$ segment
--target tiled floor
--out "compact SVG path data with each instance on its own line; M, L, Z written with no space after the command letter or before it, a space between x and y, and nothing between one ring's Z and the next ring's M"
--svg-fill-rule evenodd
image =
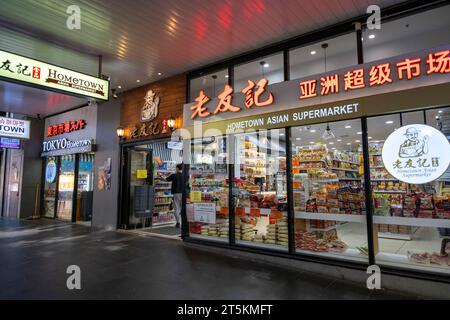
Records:
M81 225L42 220L34 221L14 221L0 220L0 299L262 299L392 299L415 298L388 291L372 292L366 289L363 284L340 281L305 272L295 271L267 264L224 255L219 250L215 253L185 245L183 242L115 232L90 232L89 228ZM66 270L69 265L78 265L81 269L81 290L68 290L66 286L67 277Z

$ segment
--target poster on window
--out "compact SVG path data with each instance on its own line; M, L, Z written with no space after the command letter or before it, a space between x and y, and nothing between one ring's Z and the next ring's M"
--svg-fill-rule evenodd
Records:
M194 219L196 222L200 222L210 224L215 224L216 222L216 207L214 203L194 203Z
M393 176L401 181L411 184L423 184L431 182L437 179L443 175L449 167L450 163L450 144L446 137L442 132L431 126L420 124L411 124L400 128L394 131L386 140L383 146L382 155L383 162L388 172Z

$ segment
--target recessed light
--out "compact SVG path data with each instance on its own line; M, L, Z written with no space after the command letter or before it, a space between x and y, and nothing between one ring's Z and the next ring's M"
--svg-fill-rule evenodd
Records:
M341 142L343 140L341 139L337 139L337 142Z
M356 143L359 143L361 141L359 140L355 140Z
M229 78L229 75L225 75L225 78Z
M285 134L284 133L280 133L279 136L284 136Z
M316 142L312 141L311 140L310 144L314 144Z
M368 139L372 139L373 138L369 136Z
M330 145L333 145L335 143L333 142L329 142Z
M120 89L122 88L121 85L118 85L117 88Z
M395 122L391 120L389 120L384 123L388 124L392 124Z
M163 74L160 72L157 73L159 77L160 76Z
M437 115L434 117L437 119L441 118Z
M375 38L375 34L370 34L369 37L369 39L374 39Z
M299 141L302 139L299 137L297 137L296 140Z
M267 63L266 62L263 66L265 67L263 68L268 68L270 65Z
M350 129L351 127L351 125L346 125L345 127L346 129Z
M314 50L310 52L312 54L310 55L315 55L316 53L316 51Z
M359 135L362 135L362 132L360 131L356 133Z
M362 37L361 40L362 41L365 39Z
M310 131L311 133L315 133L317 131L315 129L311 129Z
M440 110L439 109L438 113L442 113L444 111Z
M138 80L136 80L137 83L141 83L140 82L139 78Z
M347 143L347 145L351 145L351 143Z

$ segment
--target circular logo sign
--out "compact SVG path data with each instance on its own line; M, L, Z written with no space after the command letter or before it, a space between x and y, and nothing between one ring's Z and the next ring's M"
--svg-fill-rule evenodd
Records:
M46 166L46 170L45 174L46 178L46 182L49 183L49 184L54 182L56 177L57 170L56 168L56 164L54 160L50 160L47 164Z
M400 128L390 134L383 145L382 154L382 159L385 167L390 174L401 181L411 184L423 184L434 181L444 174L450 164L450 146L449 142L443 133L436 129L430 126L421 124L412 124Z

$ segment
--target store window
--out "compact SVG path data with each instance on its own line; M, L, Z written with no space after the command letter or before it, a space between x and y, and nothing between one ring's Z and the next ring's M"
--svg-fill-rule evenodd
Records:
M217 241L228 242L229 236L229 203L228 199L229 195L228 168L228 154L227 137L218 136L216 137L207 137L200 139L191 140L191 159L189 177L189 184L190 188L187 199L186 211L189 228L190 236L194 238L202 238Z
M190 80L190 100L192 103L197 96L198 96L200 91L203 90L206 96L210 97L212 99L216 97L223 91L225 85L228 84L228 69L225 69L210 73Z
M57 157L47 157L46 160L45 174L44 197L44 213L45 217L50 218L55 218L55 207L57 184L58 161Z
M409 184L401 181L389 174L382 159L382 153L386 138L396 130L400 128L400 114L368 118L368 133L375 139L369 143L370 171L373 196L374 244L377 264L405 267L429 271L436 271L450 273L448 254L450 250L450 174L446 173L431 183L419 184ZM403 125L424 124L425 120L428 124L440 130L449 138L450 131L446 122L441 120L449 117L450 108L427 110L425 119L419 116L422 111L416 113L418 122L403 121ZM405 135L404 141L399 150L390 150L390 152L398 152L401 160L409 165L416 167L423 164L423 160L400 155L404 148L409 156L411 150L419 146L422 138L419 131L416 139ZM403 113L402 119L409 118L408 113Z
M364 183L362 165L362 139L361 124L360 119L296 127L292 127L292 168L295 221L295 248L298 253L350 259L360 261L368 261L368 254L365 201L364 192Z
M57 217L59 219L67 221L71 221L72 219L73 202L75 178L75 155L64 155L66 156L61 156L58 180L58 192Z
M78 155L79 160L78 169L77 201L78 205L75 219L77 221L92 221L92 206L93 198L94 176L94 164L95 154L91 153L92 154L82 154ZM103 169L107 171L108 167ZM109 165L106 162L105 165Z
M401 114L401 124L402 126L411 124L420 123L424 123L424 113L421 109L421 111L408 112L404 113Z
M380 30L365 30L363 34L364 63L418 51L437 47L449 44L449 39L450 21L448 18L450 15L450 5L441 7L386 23L382 23Z
M290 69L290 79L296 79L330 71L358 64L357 63L356 35L352 33L345 35L323 41L310 45L291 50L289 55ZM326 48L321 46L326 45Z
M235 211L235 243L286 251L288 246L287 199L286 170L286 138L284 129L273 130L242 134L235 137L235 181L234 186L237 199Z
M260 79L265 78L268 80L269 85L272 84L284 81L283 53L279 53L274 55L262 57L257 60L247 63L241 65L235 66L234 71L234 86L235 92L239 92L248 85L248 80L252 81L256 84Z

